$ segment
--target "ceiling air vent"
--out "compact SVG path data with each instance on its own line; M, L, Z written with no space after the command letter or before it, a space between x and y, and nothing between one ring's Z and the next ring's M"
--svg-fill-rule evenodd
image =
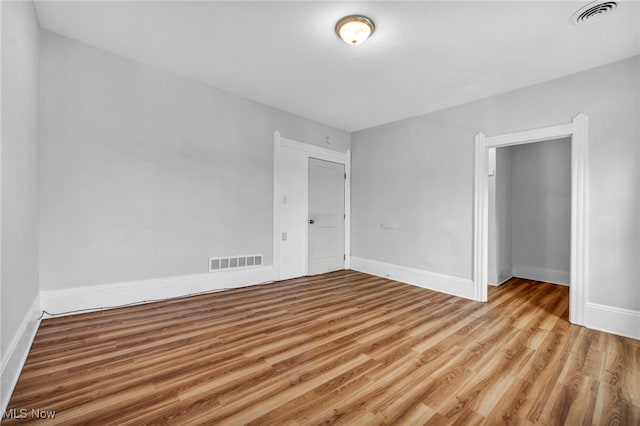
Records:
M614 10L617 6L617 2L613 1L595 1L586 5L574 13L571 18L571 22L576 25L590 23L600 19L604 15Z

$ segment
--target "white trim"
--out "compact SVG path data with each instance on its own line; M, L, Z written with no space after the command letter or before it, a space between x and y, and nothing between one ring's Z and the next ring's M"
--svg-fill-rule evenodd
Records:
M2 144L2 132L0 132L0 295L3 287L2 280L2 240L1 236L3 235L2 230L2 185L2 151L3 153ZM5 355L2 346L2 323L3 319L2 312L2 304L0 298L0 371L4 371L5 361ZM5 400L5 393L4 386L1 385L1 379L0 382L0 405L2 415L4 415L4 411L6 407ZM0 102L0 129L2 129L2 102ZM2 79L0 77L0 98L2 98ZM0 24L2 21L2 8L0 4ZM0 66L1 68L2 56L0 53ZM0 380L5 374L0 373Z
M640 340L640 311L636 310L631 310L588 302L586 308L586 326L592 329Z
M280 132L276 130L274 133L274 177L273 182L274 188L273 197L274 195L273 201L272 250L272 255L273 275L276 280L280 278L280 197L280 188L278 176L281 139Z
M586 324L585 311L588 299L588 244L589 240L588 215L589 198L588 165L588 116L579 113L573 120L574 129L571 145L571 178L572 182L571 219L571 252L570 275L570 307L569 318L572 323L582 325Z
M350 240L351 230L350 222L351 214L351 151L347 149L346 153L345 174L346 172L345 188L345 257L344 269L351 269L351 238Z
M496 284L489 282L488 281L488 286L491 286L496 287L500 286L508 281L514 277L510 276L500 281Z
M498 277L500 280L500 284L502 284L514 277L513 270L513 266L508 266L510 267L505 268L498 273Z
M488 289L486 283L488 283L488 168L488 149L486 149L486 136L479 132L475 137L475 150L474 159L475 165L474 169L475 173L474 182L474 223L473 230L474 234L473 243L473 269L474 299L485 303L488 299Z
M509 280L514 277L513 271L513 267L508 267L498 272L498 284L494 283L488 282L488 285L495 286L495 287L499 286L503 284Z
M473 282L470 280L399 265L392 264L374 260L356 257L351 257L351 269L417 286L423 288L440 292L469 299L474 299L474 289Z
M568 137L572 136L575 132L573 123L568 123L559 125L542 128L534 129L518 132L489 137L486 137L487 141L487 148L493 148L531 143Z
M475 140L474 203L473 275L474 289L474 298L479 301L487 301L487 275L488 250L488 148L494 148L557 139L570 136L572 140L571 173L572 200L571 229L570 313L569 318L572 323L584 326L588 285L587 266L588 246L588 177L587 166L588 116L579 113L571 123L496 136L488 137L481 133L477 134Z
M305 224L309 218L309 201L308 203L309 197L308 198L309 188L309 159L313 154L309 152L305 152L306 156L304 158L306 163L305 167L306 173L301 177L303 182L303 200L304 216L303 221L304 219ZM309 234L308 236L309 227L305 225L304 230L304 272L305 276L309 275L308 269L309 259L308 253L309 241Z
M343 164L346 164L347 154L343 152L327 149L322 147L301 142L282 137L278 132L278 137L280 142L280 146L298 150L307 153L309 157L317 158L322 160L331 161Z
M304 162L312 158L344 164L347 177L345 181L345 225L344 248L345 259L343 268L348 269L350 265L350 252L351 248L350 229L351 212L350 199L351 190L350 186L351 160L351 151L342 152L281 137L280 131L274 131L274 198L273 221L273 253L274 279L278 281L281 277L281 229L280 222L281 218L280 199L280 157L282 148L298 150L304 154ZM308 173L301 177L304 181L304 199L305 221L308 216ZM304 243L305 261L304 269L308 274L308 227L304 236Z
M512 275L516 277L521 278L543 282L568 286L570 285L570 273L567 271L556 270L547 268L534 267L530 266L513 265L513 270Z
M1 394L1 412L4 413L24 365L40 323L39 317L41 312L40 297L38 294L35 298L25 316L16 334L10 344L6 352L6 357L3 358L0 372Z
M213 273L208 273L135 281L45 291L41 291L41 299L42 309L52 314L72 313L79 310L83 312L101 310L129 304L136 304L191 295L195 294L253 285L273 281L273 266L264 266L262 267L232 270Z

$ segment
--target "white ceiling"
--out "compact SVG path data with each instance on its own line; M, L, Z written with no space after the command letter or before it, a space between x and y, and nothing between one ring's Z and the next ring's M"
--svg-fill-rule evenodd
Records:
M640 54L640 13L638 1L621 1L615 12L594 23L578 26L569 23L571 14L589 1L522 2L518 1L487 2L483 1L367 2L154 2L64 2L36 2L38 17L43 28L140 62L348 131L354 131L417 115L530 85ZM334 25L343 15L363 13L376 23L376 32L368 41L357 47L347 45L334 34Z

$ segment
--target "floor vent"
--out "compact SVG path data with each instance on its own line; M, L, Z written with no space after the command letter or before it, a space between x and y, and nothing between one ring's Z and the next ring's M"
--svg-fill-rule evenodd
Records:
M258 254L254 255L246 255L227 257L217 257L209 259L209 272L215 272L225 270L250 268L262 266L263 256L262 254Z

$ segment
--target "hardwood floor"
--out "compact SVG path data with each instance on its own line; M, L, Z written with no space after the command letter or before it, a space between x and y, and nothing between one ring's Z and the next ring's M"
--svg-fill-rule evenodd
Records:
M482 304L351 271L341 272L167 301L43 321L8 408L28 411L27 419L33 421L31 409L55 410L55 419L42 421L48 424L231 424L279 425L292 424L565 424L640 425L640 342L568 324L568 287L515 279L489 291L490 303ZM25 422L19 419L4 419L6 425Z

